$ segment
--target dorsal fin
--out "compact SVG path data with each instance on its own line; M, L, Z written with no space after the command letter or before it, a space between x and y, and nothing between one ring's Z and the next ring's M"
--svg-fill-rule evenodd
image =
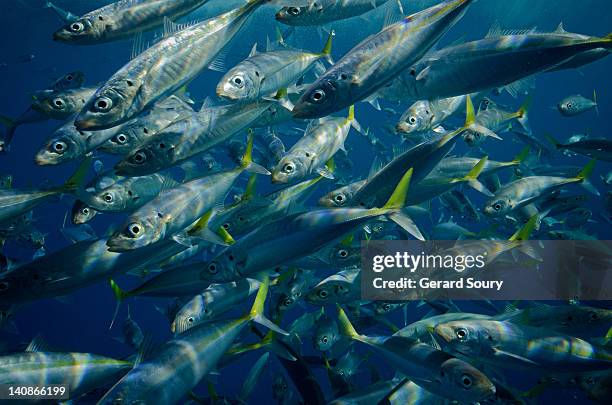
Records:
M403 17L403 10L401 9L397 12L395 12L394 7L391 6L392 3L388 3L390 4L385 15L384 21L382 29L384 29L400 21Z
M502 31L500 24L498 20L497 20L490 26L489 30L485 36L485 38L492 38L497 37L501 35Z
M567 32L564 28L563 22L561 21L555 31L555 33L567 33Z
M143 52L146 48L144 47L143 34L142 32L138 32L135 36L134 38L130 59L134 59Z
M49 344L43 339L41 335L36 335L32 340L25 350L25 352L46 352L53 351L50 348Z
M381 159L377 156L376 156L373 161L368 174L368 179L372 177L381 170L384 165Z
M225 49L219 52L213 60L209 63L208 68L211 70L224 73L227 70L225 64L225 60L227 56L229 50Z
M178 24L166 17L164 17L164 30L163 37L165 38L171 36L192 26L198 24L198 21L194 21L182 24Z
M252 47L250 52L248 56L249 58L256 55L257 53L257 42L255 42Z

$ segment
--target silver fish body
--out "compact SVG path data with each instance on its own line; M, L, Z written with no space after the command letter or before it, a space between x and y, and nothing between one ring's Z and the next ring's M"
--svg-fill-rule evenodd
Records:
M211 175L184 183L161 193L154 199L131 214L124 226L109 239L107 244L111 250L119 252L131 250L146 246L173 236L182 231L196 221L225 197L235 181L245 168L240 167L235 169Z
M239 281L222 284L212 284L185 304L177 313L174 320L171 325L171 331L176 334L180 334L203 323L210 322L218 318L223 314L244 302L247 298L258 290L260 284L258 281L250 279L244 279Z
M105 238L79 242L37 259L0 275L0 297L3 302L31 302L42 298L59 296L67 294L77 289L109 278L118 273L154 264L185 249L185 247L172 241L166 242L128 253L115 253L108 251Z
M133 151L116 165L117 173L132 176L151 174L177 164L206 151L246 129L267 109L268 105L275 102L263 101L249 104L237 104L207 108L197 112L192 112L189 116L174 122L159 132L153 137Z
M83 45L98 44L132 37L136 34L162 26L165 17L173 21L188 14L209 0L120 0L92 11L80 17L71 17L65 26L54 33L53 40L70 44Z
M356 46L337 62L313 83L307 89L293 109L294 116L300 118L313 118L325 116L367 98L391 81L401 72L419 60L463 15L472 0L453 0L444 2L403 19L399 22L385 28L380 32L366 39Z
M405 71L380 92L382 98L387 98L384 93L389 92L392 98L414 99L419 100L452 97L498 87L502 87L537 73L546 71L594 49L605 49L609 51L612 46L612 39L591 37L568 33L531 33L519 35L504 35L495 36L442 49L423 58Z
M275 15L277 21L290 26L308 26L321 25L340 20L346 19L363 14L385 4L388 0L316 0L304 6L290 6L281 8Z
M344 144L354 120L354 117L350 118L327 118L318 124L309 127L304 135L282 158L272 172L272 181L275 183L283 183L294 182L323 169L324 166L339 150L344 148Z
M81 130L103 129L119 125L150 108L159 100L173 94L203 71L223 48L238 32L257 8L268 0L252 0L244 6L177 32L168 36L130 61L99 88L77 117L75 124Z
M132 368L134 363L93 354L85 353L74 353L44 352L36 351L0 356L0 384L6 384L18 386L58 384L67 384L71 398L76 398L94 389L103 387L116 381Z

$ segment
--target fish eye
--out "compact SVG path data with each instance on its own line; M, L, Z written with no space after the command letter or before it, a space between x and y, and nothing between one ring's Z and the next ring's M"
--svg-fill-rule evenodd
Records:
M127 141L127 136L124 134L118 134L115 138L117 142L117 143L121 144L125 144Z
M90 213L90 209L87 207L85 207L81 210L82 214L87 215L91 214Z
M320 89L316 89L312 94L311 97L310 97L313 102L318 103L324 101L325 97L326 96L324 91Z
M464 340L467 336L467 332L465 329L461 328L456 331L456 335L460 340Z
M113 195L110 193L105 193L103 197L104 201L109 203L113 201Z
M223 229L228 230L232 227L231 226L230 223L225 223L222 225Z
M410 116L408 120L408 122L412 125L416 124L416 117L412 116Z
M195 319L194 318L190 316L190 317L187 318L187 322L190 323L194 323Z
M0 282L0 291L4 291L8 290L9 286L8 282L4 281Z
M146 155L143 151L139 151L133 155L132 160L134 163L141 164L145 162L146 160Z
M500 203L495 203L493 207L495 211L500 211L502 207Z
M112 107L113 103L111 99L107 97L98 97L100 98L96 99L93 106L95 111L101 112L105 112L109 111Z
M342 194L337 194L334 198L335 201L339 203L342 203L344 200L344 195Z
M320 298L326 298L328 296L328 292L327 291L323 289L324 290L320 290L317 294Z
M73 76L69 74L70 75L68 75L64 78L68 81L72 81L73 80Z
M242 88L244 84L244 81L242 77L240 76L234 76L231 80L232 83L236 86L240 88Z
M138 223L132 223L128 225L127 230L127 235L134 238L139 236L142 232L142 226Z
M344 258L348 256L348 251L346 249L342 249L338 251L338 256L342 258Z
M388 311L391 309L391 305L389 304L384 304L383 306L383 310Z
M467 375L463 375L461 379L461 381L462 385L466 388L470 388L472 385L473 384L472 379L471 377Z
M570 109L573 107L572 103L567 103L566 106L569 110Z
M67 147L67 145L65 142L61 141L55 141L51 146L53 151L59 154L60 154L64 153Z
M290 15L296 16L300 14L301 10L299 8L295 7L289 7L288 10L287 10Z
M589 319L589 321L595 321L599 318L597 313L591 311L588 315Z
M79 33L83 31L84 29L84 25L82 22L76 21L78 22L73 22L70 26L70 31L74 32L75 33Z
M52 104L54 108L61 110L65 108L65 103L63 99L61 98L56 98L52 100Z
M213 262L208 265L208 270L211 274L215 274L219 271L218 270L217 266L215 262Z
M294 301L289 298L287 298L283 301L283 305L287 307L291 305L293 302Z
M291 164L286 164L285 166L284 164L283 171L286 173L292 173L294 170L294 166Z
M320 339L323 344L327 344L328 342L328 338L325 336L324 336Z

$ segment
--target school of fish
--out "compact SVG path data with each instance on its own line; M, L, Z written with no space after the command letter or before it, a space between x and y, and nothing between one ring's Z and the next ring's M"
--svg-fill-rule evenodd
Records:
M436 0L409 16L404 13L405 0L245 0L215 17L184 23L190 15L210 6L207 0L117 0L78 16L47 0L44 5L62 21L48 37L67 47L85 47L117 41L133 40L132 56L98 83L91 83L87 72L69 71L32 95L30 106L17 118L2 117L1 153L30 155L39 167L67 165L75 172L61 184L24 188L12 185L22 174L4 173L0 179L0 332L21 339L17 327L20 311L48 299L61 299L88 286L102 285L116 297L115 312L108 312L109 332L132 353L125 357L80 352L45 342L43 332L21 347L0 337L0 385L68 385L72 404L274 403L287 404L546 404L551 395L566 395L568 403L612 403L612 309L608 302L442 301L366 301L361 298L361 244L370 240L473 240L477 247L479 240L598 239L590 224L612 225L612 139L589 134L552 134L528 122L539 75L611 62L612 36L568 32L561 23L556 30L506 30L493 20L485 37L471 41L448 37L449 30L480 4L474 0ZM60 231L71 243L49 253L37 217L60 198L71 205ZM597 91L553 101L559 121L588 114L601 121ZM59 127L27 152L13 146L24 125L55 119ZM165 342L137 322L134 306L161 311L167 318ZM357 43L350 33L334 29L335 22L378 18L383 27ZM255 24L270 37L265 47L234 41L241 31ZM200 94L190 84L208 69L222 74L211 94ZM317 32L322 40L296 46L296 29ZM376 113L378 125L367 127L358 121L360 110ZM32 252L32 261L19 261L10 254L13 245ZM340 38L353 46L342 55L333 46ZM366 158L354 154L355 144L365 144L370 151ZM242 388L224 391L218 379L231 380ZM264 382L272 395L267 399L254 394ZM248 371L237 377L225 369L236 364ZM604 204L599 213L585 207L589 199ZM258 18L263 8L275 10L271 20ZM166 300L167 308L157 308L149 299ZM257 351L255 362L242 358ZM506 154L489 152L499 146Z

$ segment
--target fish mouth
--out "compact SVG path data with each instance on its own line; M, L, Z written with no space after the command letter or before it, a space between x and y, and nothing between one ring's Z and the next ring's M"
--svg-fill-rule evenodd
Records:
M45 166L52 165L56 164L55 159L52 159L46 151L45 152L36 154L34 158L34 162L38 165L41 166Z
M396 132L399 133L410 133L409 129L407 125L403 123L398 123L395 127Z
M295 104L291 112L293 117L298 118L316 118L317 114L305 103L299 103Z
M98 129L97 127L99 126L95 121L91 119L82 118L75 120L74 124L77 130L81 130L85 131Z
M57 31L53 33L52 36L53 41L59 41L57 42L64 41L66 40L65 34L64 36L61 32L61 31Z
M112 237L107 240L106 244L110 252L114 252L119 253L126 252L134 249L137 247L132 246L123 238L119 236L115 236L117 237Z
M271 178L271 182L275 184L282 184L287 183L287 179L279 173L278 172L276 173L272 173Z

